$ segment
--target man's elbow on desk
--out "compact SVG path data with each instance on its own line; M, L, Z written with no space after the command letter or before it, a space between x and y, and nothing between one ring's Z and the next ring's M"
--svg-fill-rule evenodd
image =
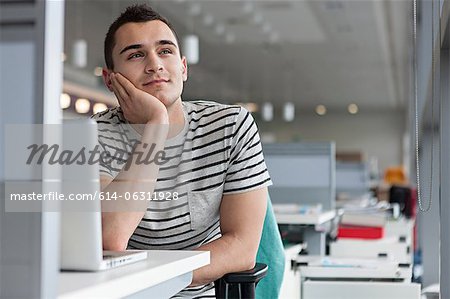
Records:
M141 218L143 213L139 212L122 212L118 213L108 212L104 212L102 215L102 232L103 250L122 251L126 250L129 239L136 228Z
M227 273L245 271L254 268L256 261L256 249L252 248L244 243L237 237L230 234L230 235L225 234L220 238L210 243L204 245L197 249L201 251L209 251L211 263L207 266L201 268L194 271L193 279L190 286L196 286L206 284L216 280L220 278Z
M222 236L218 239L197 249L210 251L210 257L211 261L210 265L194 271L193 285L208 283L217 279L228 273L249 270L255 266L255 262L265 216L267 200L267 188L260 189L240 194L224 195L221 204L220 213L221 217L220 221Z
M128 237L123 234L117 234L119 233L114 234L111 230L103 229L102 235L103 249L103 250L118 251L125 251L128 243Z
M228 268L233 270L232 271L228 271L224 274L231 272L237 272L249 270L254 268L255 266L258 246L256 246L247 240L245 241L237 235L231 233L222 235L223 240L228 243L224 249L230 253L225 261L228 265ZM220 252L217 253L220 254Z
M116 238L103 238L103 250L116 251L125 251L127 246L127 242L123 242L123 241Z
M235 251L231 253L233 258L228 261L234 272L238 272L243 271L250 270L254 268L256 263L256 258L258 246L253 246L256 244L250 244L249 242L245 242L237 236L229 235L224 236L230 238L235 245L229 249Z

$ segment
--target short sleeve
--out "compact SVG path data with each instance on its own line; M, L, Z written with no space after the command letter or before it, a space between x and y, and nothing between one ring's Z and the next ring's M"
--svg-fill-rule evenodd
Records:
M233 133L227 172L223 192L224 194L241 193L261 188L272 184L264 159L261 143L256 123L250 113L242 107L236 119L235 131Z
M95 114L92 118L97 122L98 128L97 149L99 153L99 169L100 175L106 175L114 179L120 172L125 165L132 148L133 144L130 140L129 136L130 134L125 132L121 124L110 122L110 119L117 116L108 117L108 115L99 117Z
M105 175L114 178L113 172L111 166L111 164L106 162L108 161L103 158L103 157L108 156L110 156L110 153L106 151L104 143L100 141L100 136L97 141L97 146L100 154L99 163L99 169L100 175Z

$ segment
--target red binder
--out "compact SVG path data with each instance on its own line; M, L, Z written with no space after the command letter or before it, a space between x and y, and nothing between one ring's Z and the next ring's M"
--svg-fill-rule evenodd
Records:
M338 232L337 237L340 238L347 238L370 239L379 239L383 238L384 234L384 228L382 227L377 227L355 226L346 226L340 225L338 228Z

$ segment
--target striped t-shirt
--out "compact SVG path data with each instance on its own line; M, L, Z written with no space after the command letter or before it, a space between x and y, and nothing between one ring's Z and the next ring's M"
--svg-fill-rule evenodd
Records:
M193 250L220 237L219 209L222 195L246 192L270 185L271 181L264 161L260 139L256 125L250 113L242 107L227 105L204 101L183 102L185 126L177 136L166 140L164 149L166 160L160 167L154 194L157 199L171 197L172 200L150 200L146 213L128 242L128 249L156 249ZM108 164L100 164L100 173L115 178L124 166L134 144L142 138L126 121L119 106L97 114L92 117L98 122L100 148L115 158ZM207 285L186 289L176 295L182 297L214 297L213 283Z

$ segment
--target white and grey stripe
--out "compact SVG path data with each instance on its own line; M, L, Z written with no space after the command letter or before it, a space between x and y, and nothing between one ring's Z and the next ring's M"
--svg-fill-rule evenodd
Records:
M270 185L271 181L264 160L257 128L251 114L242 107L226 105L204 101L184 102L185 127L179 135L166 141L164 149L168 162L160 167L155 192L178 192L178 200L164 201L150 201L146 213L129 241L128 247L134 249L171 249L178 250L187 249L192 250L221 237L219 210L222 195L245 192ZM107 151L115 158L108 164L100 164L101 174L115 177L122 170L135 143L140 140L139 134L133 130L123 116L120 106L92 116L99 125L99 146L103 151ZM188 288L177 294L176 298L186 297L213 298L214 294L213 283L200 287Z

